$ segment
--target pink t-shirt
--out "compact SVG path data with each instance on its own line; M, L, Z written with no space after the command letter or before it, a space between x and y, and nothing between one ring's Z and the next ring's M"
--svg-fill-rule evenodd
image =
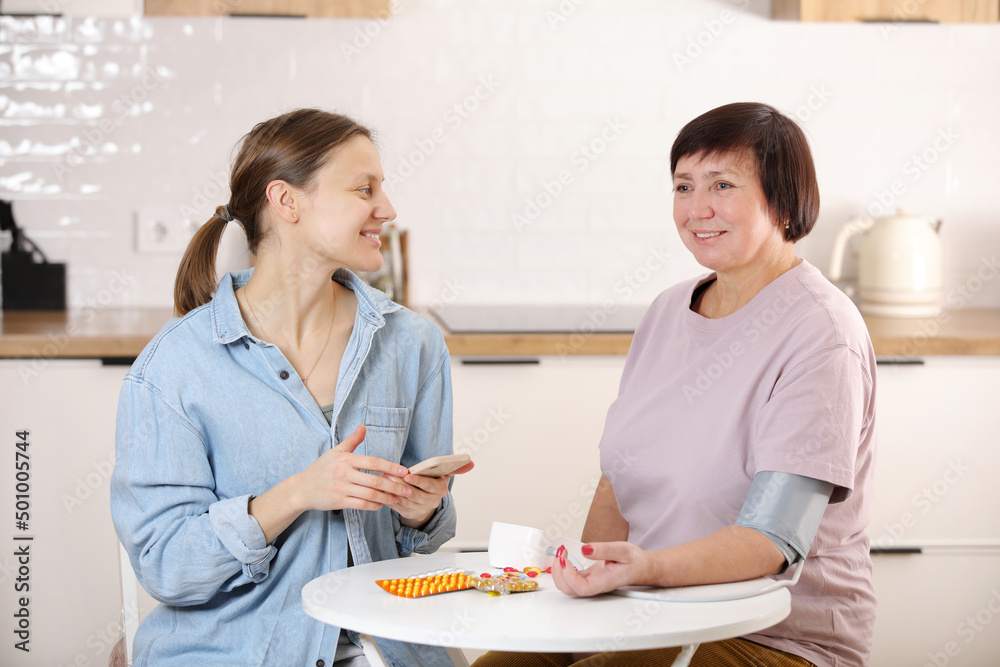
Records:
M689 309L694 289L715 275L680 283L657 297L635 333L622 378L619 395L609 410L601 445L602 472L612 483L620 510L630 527L629 541L645 549L661 549L706 536L736 521L755 474L762 471L789 472L831 482L836 487L811 548L801 579L792 589L792 612L786 620L747 639L806 658L818 665L854 666L867 664L876 607L866 529L875 452L875 356L865 325L854 304L805 260L769 284L745 306L728 317L710 320Z

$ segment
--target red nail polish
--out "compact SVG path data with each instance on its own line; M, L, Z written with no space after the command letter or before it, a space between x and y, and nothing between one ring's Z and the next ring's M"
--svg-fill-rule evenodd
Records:
M559 563L562 568L566 568L566 559L565 555L566 551L564 546L560 546L560 547L557 551L557 556Z
M587 544L581 547L581 551L584 556L589 556L593 554L594 550L592 545Z

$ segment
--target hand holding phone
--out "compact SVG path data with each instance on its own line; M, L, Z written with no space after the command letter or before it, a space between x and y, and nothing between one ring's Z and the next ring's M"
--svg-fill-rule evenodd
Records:
M429 458L414 465L409 468L410 474L420 475L430 477L441 477L452 473L470 462L472 457L468 454L454 454Z

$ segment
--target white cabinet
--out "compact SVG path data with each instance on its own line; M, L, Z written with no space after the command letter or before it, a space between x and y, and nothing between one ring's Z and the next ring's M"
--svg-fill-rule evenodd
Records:
M903 665L917 667L987 667L1000 664L1000 552L950 552L928 551L922 554L874 556L874 583L879 601L878 614L870 667L898 667Z
M902 665L940 665L980 667L1000 660L1000 618L990 623L1000 612L1000 489L996 482L1000 467L1000 357L926 357L920 365L879 365L877 390L878 458L870 533L874 550L920 549L919 555L875 554L875 582L879 608L871 665L875 667Z
M478 466L470 473L456 477L453 490L458 512L457 536L447 546L454 549L486 549L492 520L530 526L558 535L579 539L600 473L598 446L603 430L606 411L615 398L625 361L625 356L567 357L510 360L498 363L460 357L453 358L455 452L469 452Z
M118 394L127 366L103 366L97 360L0 360L0 383L3 398L0 402L0 527L0 616L5 639L0 644L0 665L51 667L107 665L112 646L120 638L121 591L117 542L109 512L109 483L114 461L114 436ZM10 632L20 623L19 614L27 614L26 635L30 652L19 651L14 644L22 639ZM27 511L25 530L18 529L18 510ZM26 461L28 470L18 478L16 464ZM27 446L18 447L21 431L28 431Z
M57 14L82 17L90 16L99 17L124 17L141 15L142 6L140 0L4 0L3 5L4 12L10 14Z

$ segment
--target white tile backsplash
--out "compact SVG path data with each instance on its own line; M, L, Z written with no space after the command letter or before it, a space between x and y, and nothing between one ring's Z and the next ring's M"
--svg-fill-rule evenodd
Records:
M21 17L0 17L0 197L15 200L15 217L54 259L69 262L69 302L80 305L102 298L118 305L168 306L179 253L147 256L135 251L134 218L141 206L156 206L201 220L226 200L227 161L236 142L258 121L298 106L318 106L353 115L375 129L399 223L410 231L410 294L414 302L647 303L664 287L701 272L676 237L670 210L669 149L677 130L691 118L719 104L747 100L766 101L799 118L814 148L823 204L817 229L799 245L799 254L825 270L836 229L856 215L896 207L943 221L946 291L984 274L1000 244L1000 207L994 193L1000 169L1000 132L995 111L1000 102L1000 25L884 25L771 21L765 3L622 0L556 4L521 0L409 0L388 20ZM967 302L970 307L1000 308L1000 280L985 279ZM225 239L222 265L233 269L246 261L235 237ZM122 282L116 270L130 276L126 289L108 289Z

